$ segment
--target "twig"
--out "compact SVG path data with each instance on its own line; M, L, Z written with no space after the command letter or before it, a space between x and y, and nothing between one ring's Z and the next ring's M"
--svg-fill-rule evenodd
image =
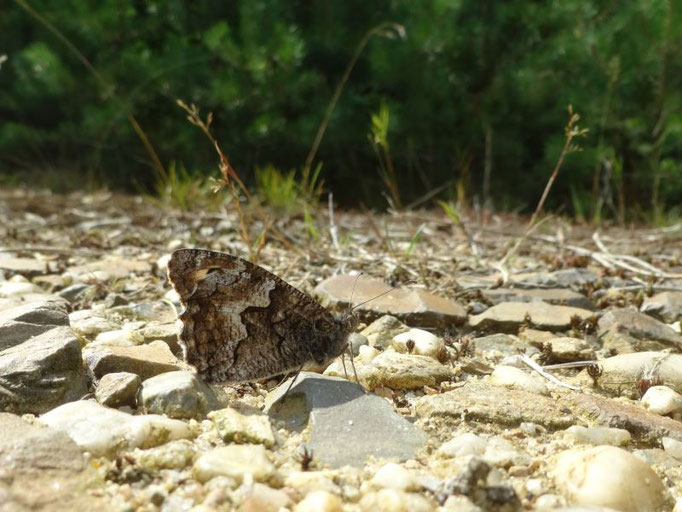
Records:
M334 194L330 192L328 196L329 222L329 229L332 240L333 245L335 249L339 250L338 233L338 229L334 217L333 195Z
M563 382L553 375L547 372L539 365L529 357L524 354L518 356L525 364L542 376L548 380L559 386L576 391L581 391L580 387L571 385Z

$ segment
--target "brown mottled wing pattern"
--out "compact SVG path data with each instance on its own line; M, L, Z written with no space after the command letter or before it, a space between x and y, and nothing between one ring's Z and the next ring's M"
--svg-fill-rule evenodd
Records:
M168 264L168 279L178 293L185 310L178 316L183 324L179 338L184 347L187 361L209 382L242 382L258 380L300 368L304 363L312 361L322 362L341 353L348 333L347 322L337 319L313 299L264 269L230 254L198 249L179 249L172 254Z

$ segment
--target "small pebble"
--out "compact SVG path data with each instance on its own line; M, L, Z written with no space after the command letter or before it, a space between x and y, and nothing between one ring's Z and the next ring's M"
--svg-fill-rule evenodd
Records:
M682 411L682 395L667 386L652 386L645 393L641 401L643 406L651 412L660 415L667 415Z
M387 488L405 491L410 491L414 490L418 487L415 479L411 472L400 465L395 463L387 463L379 469L371 480L371 483L378 488Z
M501 365L496 367L491 376L491 382L498 385L515 389L523 390L538 394L545 395L549 393L547 386L541 381L535 378L526 372L518 368L510 366Z
M313 491L294 507L294 512L341 512L343 509L341 499L334 494L324 491Z
M487 444L487 440L472 433L465 433L455 437L439 447L438 452L443 455L451 457L458 457L470 455L472 456L481 455L485 452Z
M621 446L630 442L631 436L627 430L617 428L597 427L587 427L575 425L568 428L564 433L564 437L576 443L584 444Z

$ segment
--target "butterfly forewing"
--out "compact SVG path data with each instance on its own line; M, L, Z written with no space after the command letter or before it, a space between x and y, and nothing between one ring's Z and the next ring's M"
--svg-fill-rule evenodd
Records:
M214 382L243 382L257 380L300 368L306 362L323 360L337 355L342 351L348 332L347 323L336 319L332 314L310 297L261 267L229 254L199 249L180 249L173 253L168 264L168 279L178 293L185 309L179 317L183 324L179 339L185 350L186 358L207 381Z

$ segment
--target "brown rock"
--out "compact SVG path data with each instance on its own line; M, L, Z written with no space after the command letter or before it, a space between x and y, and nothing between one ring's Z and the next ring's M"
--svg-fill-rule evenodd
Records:
M592 316L592 312L584 309L565 306L559 306L538 302L525 303L511 302L505 302L492 307L480 314L469 318L470 327L481 329L496 329L509 332L516 332L521 325L529 318L532 325L540 329L555 330L561 331L570 328L573 315L583 320Z
M108 373L127 372L139 375L143 380L162 373L185 369L184 364L173 355L167 344L161 341L156 341L147 345L135 346L98 346L84 349L84 358L87 365L95 376L99 378Z
M439 297L424 290L395 289L377 279L347 275L338 275L325 280L316 287L315 291L325 306L330 306L338 310L348 310L351 292L353 292L353 304L359 304L366 301L371 301L359 307L356 311L367 321L371 321L383 315L392 315L411 326L418 327L443 327L462 324L466 318L466 313L463 307L452 301Z
M634 352L652 350L660 350L671 347L682 348L682 336L665 324L632 308L624 308L609 311L601 317L598 323L598 333L606 349L613 348L620 352Z

